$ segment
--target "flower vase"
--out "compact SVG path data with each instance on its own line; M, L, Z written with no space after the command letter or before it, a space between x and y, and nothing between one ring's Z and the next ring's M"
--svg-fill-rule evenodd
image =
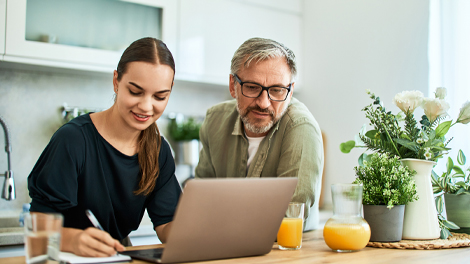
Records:
M432 168L436 163L431 161L416 159L401 159L402 164L412 170L416 171L416 173L413 177L416 185L418 200L407 204L405 208L402 239L415 240L428 240L440 238L440 231L435 203L432 189L431 176Z

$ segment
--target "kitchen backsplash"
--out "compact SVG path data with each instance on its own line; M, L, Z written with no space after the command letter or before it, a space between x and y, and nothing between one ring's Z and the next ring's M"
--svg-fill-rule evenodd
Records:
M64 102L71 106L77 106L86 108L105 109L111 106L113 101L112 73L106 74L89 74L77 71L61 73L10 69L0 68L0 114L8 125L11 141L11 164L16 183L17 199L13 201L0 200L0 211L20 210L23 203L30 202L27 186L27 177L38 158L52 135L63 123L60 109ZM172 112L182 113L188 115L204 116L207 109L212 105L231 98L227 86L176 81L165 114ZM7 170L7 156L4 150L3 133L0 138L0 174ZM165 134L167 130L166 126L168 122L163 120L157 122L161 131ZM184 174L190 170L184 168L177 168L177 173ZM3 177L0 177L0 189L3 188Z

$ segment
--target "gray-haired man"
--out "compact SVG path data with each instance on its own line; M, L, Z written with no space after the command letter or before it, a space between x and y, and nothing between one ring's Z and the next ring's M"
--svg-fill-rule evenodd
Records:
M294 53L283 45L270 39L252 38L243 43L235 53L232 59L229 89L234 100L221 103L209 109L200 131L200 137L203 147L201 151L199 163L196 169L196 178L233 177L298 177L299 181L292 201L306 203L304 230L316 229L318 225L318 202L321 189L321 179L323 164L323 148L320 127L305 105L292 97L294 90L294 79L297 73Z

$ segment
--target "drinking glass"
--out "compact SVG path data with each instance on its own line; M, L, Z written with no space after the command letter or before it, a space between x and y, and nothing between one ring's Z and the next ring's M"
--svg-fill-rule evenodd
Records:
M302 244L303 219L304 215L304 203L290 202L286 214L282 222L277 235L277 242L280 250L296 250L301 248Z
M326 243L333 251L340 252L351 252L359 250L365 247L369 241L371 233L370 228L368 224L361 215L362 203L362 185L356 184L334 184L331 186L333 205L333 215L325 224L323 232L324 239Z
M63 222L63 218L61 214L53 213L31 213L25 215L24 224L25 255L27 264L34 264L47 263L48 259L57 259L60 250L61 230Z

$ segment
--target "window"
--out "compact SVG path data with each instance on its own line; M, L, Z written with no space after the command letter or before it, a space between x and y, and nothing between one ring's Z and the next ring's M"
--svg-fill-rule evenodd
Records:
M450 105L449 116L455 121L464 102L470 100L470 15L470 1L466 0L430 0L429 37L429 46L428 50L429 64L429 96L433 96L436 87L447 87L447 95L446 100ZM455 161L458 150L462 149L470 162L470 123L466 125L458 124L451 128L446 138L455 137L449 145L452 149L449 156ZM438 174L444 170L447 158L439 160L437 171Z

